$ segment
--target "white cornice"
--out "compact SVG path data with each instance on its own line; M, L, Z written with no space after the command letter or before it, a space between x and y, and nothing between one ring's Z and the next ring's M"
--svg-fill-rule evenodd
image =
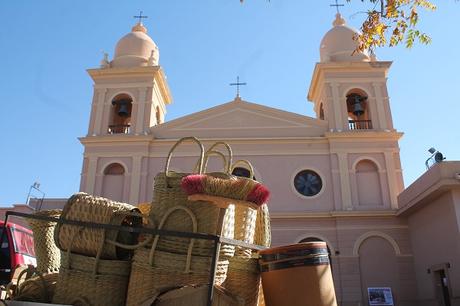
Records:
M319 212L271 212L270 215L271 219L301 219L324 218L351 217L395 217L397 212L396 210L384 210L380 211L341 211Z

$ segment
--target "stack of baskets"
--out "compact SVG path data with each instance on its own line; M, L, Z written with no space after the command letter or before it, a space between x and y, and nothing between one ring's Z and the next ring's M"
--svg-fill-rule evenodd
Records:
M155 177L153 203L142 206L143 216L136 207L83 193L78 193L70 197L63 210L39 213L72 221L77 223L31 223L34 231L40 275L23 288L25 298L44 284L46 291L40 290L41 298L27 298L31 300L64 304L101 306L106 305L150 305L160 296L157 302L163 305L177 305L172 301L179 295L185 304L189 296L198 299L206 299L205 289L210 280L214 242L210 240L165 236L138 235L128 231L105 229L85 225L93 223L139 227L143 226L172 231L218 235L264 246L270 246L270 224L267 205L263 205L258 208L241 205L238 201L232 202L232 193L227 194L225 206L212 201L191 199L183 188L182 179L190 174L169 171L172 156L178 145L188 140L198 145L199 156L194 173L224 180L237 178L230 173L238 164L245 163L250 170L250 177L254 177L251 164L245 160L232 163L232 150L227 143L217 142L206 151L200 141L192 137L180 139L171 149L166 160L165 171ZM257 262L257 254L249 249L223 244L218 254L214 283L220 305L262 306L259 268ZM222 157L224 165L222 172L207 173L208 160L212 156ZM180 287L189 288L176 292L164 293ZM224 148L223 152L218 150L218 146ZM147 212L148 218L143 217Z
M54 236L56 244L61 251L61 263L58 281L52 303L66 304L101 305L125 305L126 293L131 267L130 250L125 249L137 243L137 235L126 231L108 230L60 223L56 227ZM112 201L104 198L96 197L83 193L77 193L69 199L60 217L68 220L99 223L104 224L138 226L142 226L142 219L137 208L131 205Z
M133 260L130 282L128 292L127 305L138 305L165 290L165 288L205 284L209 282L214 247L212 241L199 239L182 238L170 236L166 237L156 236L152 244L135 250ZM188 137L180 140L172 147L168 155L164 172L159 174L155 177L153 202L150 211L150 219L159 229L215 235L223 235L229 238L233 238L233 229L234 209L219 207L209 202L203 201L190 201L181 186L182 179L191 173L178 173L169 170L170 162L174 151L182 142L191 141L199 147L199 156L197 164L197 173L202 174L205 169L209 155L214 154L214 147L223 143L217 143L205 153L203 145L196 138ZM219 258L217 264L215 284L221 284L225 281L229 260L234 254L234 246L223 246L220 251ZM228 157L222 156L226 164L224 172L213 174L222 177L230 177L229 172L232 152L228 145L223 144L228 151Z

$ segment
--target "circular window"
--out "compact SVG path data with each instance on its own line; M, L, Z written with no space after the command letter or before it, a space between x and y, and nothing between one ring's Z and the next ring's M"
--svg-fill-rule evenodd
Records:
M294 179L294 186L297 191L301 194L309 197L313 196L317 194L321 191L322 187L322 181L320 176L315 172L311 170L303 170L296 175Z

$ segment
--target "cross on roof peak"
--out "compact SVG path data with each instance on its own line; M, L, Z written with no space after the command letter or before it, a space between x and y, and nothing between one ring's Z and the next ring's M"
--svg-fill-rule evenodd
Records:
M247 85L247 83L245 82L240 82L239 80L239 76L237 76L237 78L236 83L232 83L228 84L231 86L235 86L237 87L237 91L236 98L239 98L240 96L240 86L243 85Z

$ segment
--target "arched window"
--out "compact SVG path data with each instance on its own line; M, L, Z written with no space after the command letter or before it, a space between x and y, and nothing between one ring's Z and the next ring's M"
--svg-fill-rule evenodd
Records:
M367 301L369 299L368 294L368 287L388 287L392 288L393 294L397 298L399 294L399 283L400 285L399 274L400 264L396 256L395 251L391 244L384 238L376 236L371 236L364 240L359 247L359 270L363 296L363 300ZM397 305L399 301L395 301L395 305Z
M112 163L105 168L103 173L104 173L103 177L102 186L102 196L112 200L119 201L123 201L124 192L125 174L125 169L121 164L117 163Z
M346 102L348 115L349 125L349 130L366 129L372 129L372 123L370 119L369 109L368 102L368 97L366 93L357 89L355 89L348 92L346 96Z
M117 163L113 163L106 167L106 168L104 171L104 175L123 175L125 171L124 172L124 168L121 164Z
M118 134L122 133L126 134L130 132L131 122L132 105L133 99L129 95L125 94L120 94L115 97L112 101L112 105L110 117L110 122L108 128L108 134Z
M358 200L359 206L378 206L383 205L380 178L378 168L374 162L370 160L360 160L356 166L356 182L358 194Z

